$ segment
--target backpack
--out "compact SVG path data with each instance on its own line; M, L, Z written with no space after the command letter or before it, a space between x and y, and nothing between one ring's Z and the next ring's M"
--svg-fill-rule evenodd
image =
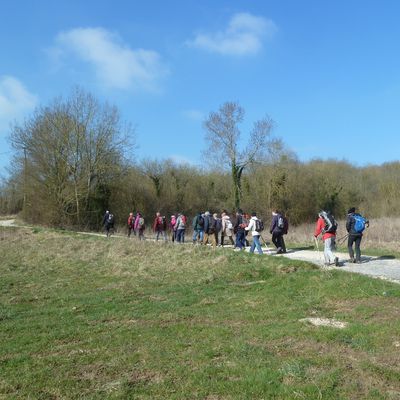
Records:
M209 219L209 226L208 231L209 231L208 233L212 234L216 232L216 228L217 220L210 216Z
M288 219L285 217L283 217L284 221L284 223L283 234L287 234L288 233L289 225Z
M165 231L167 228L167 223L166 218L164 215L162 218L162 229Z
M285 226L285 224L284 217L282 215L278 215L277 228L278 226L278 228L283 230Z
M366 226L367 221L362 215L358 214L354 214L353 217L355 221L354 227L354 231L357 233L362 233L364 230Z
M226 223L226 229L232 230L233 229L233 225L231 221L229 220L227 220Z
M200 214L197 219L197 223L200 228L203 228L204 226L204 219Z
M114 222L114 217L112 213L109 213L108 217L107 222L111 224Z
M264 224L262 220L257 219L256 221L255 219L255 230L258 232L260 232L264 230Z
M141 231L145 229L144 218L142 217L140 217L138 224L139 231L140 229Z
M187 219L185 215L181 215L181 219L183 224L186 226Z
M324 212L320 214L324 220L325 224L325 226L323 230L323 233L336 233L338 225L334 217L331 213L327 212Z

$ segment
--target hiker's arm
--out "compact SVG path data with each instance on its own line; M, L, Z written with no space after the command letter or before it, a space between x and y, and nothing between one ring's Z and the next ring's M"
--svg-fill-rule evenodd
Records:
M323 227L324 228L323 224L324 225L323 221L320 217L317 222L316 228L314 234L315 237L318 237L322 231Z

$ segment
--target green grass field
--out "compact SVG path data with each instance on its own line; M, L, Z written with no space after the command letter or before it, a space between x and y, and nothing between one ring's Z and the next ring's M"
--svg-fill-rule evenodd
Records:
M0 399L355 399L400 399L400 285L340 271L320 271L313 265L277 257L252 255L228 250L138 242L134 240L85 236L48 230L2 228L0 236ZM349 324L346 328L317 327L299 320L308 317L334 318Z

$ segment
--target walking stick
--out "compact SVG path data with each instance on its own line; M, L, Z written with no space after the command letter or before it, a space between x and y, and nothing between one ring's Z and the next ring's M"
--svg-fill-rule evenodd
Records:
M267 254L271 254L271 251L268 246L266 241L265 240L262 236L261 234L260 236L261 238L264 243L264 246L265 244Z
M348 238L349 234L347 234L341 238L337 240L337 243L340 244L346 240Z
M319 248L318 240L317 237L314 236L314 239L318 255L319 261L320 259L321 264L323 264L323 262Z

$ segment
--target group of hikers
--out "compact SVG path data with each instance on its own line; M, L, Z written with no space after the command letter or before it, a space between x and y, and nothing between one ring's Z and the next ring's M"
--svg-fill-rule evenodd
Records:
M200 212L193 218L191 226L193 230L192 241L193 244L210 244L214 247L220 246L224 246L226 238L235 249L241 250L250 245L247 235L250 233L252 237L252 241L250 251L253 252L256 248L259 254L263 254L261 243L261 233L264 229L264 223L257 216L254 211L251 215L245 213L239 208L233 222L227 211L223 210L219 216L216 212L212 214L208 211ZM151 226L156 242L160 239L167 241L169 235L171 242L181 243L185 243L185 234L188 227L187 217L182 213L174 214L170 216L169 220L159 212L157 212ZM272 235L272 241L276 246L278 254L285 253L286 248L283 236L288 232L288 222L286 217L276 209L272 213L272 219L270 227L270 232ZM144 218L140 212L135 214L130 212L127 221L127 236L131 237L132 233L141 240L145 239L144 232L146 227ZM107 238L114 232L114 216L111 212L107 210L103 218L103 225L105 229Z
M264 222L258 218L256 213L247 214L238 208L233 222L227 211L223 210L220 214L207 211L198 213L192 220L192 244L210 244L214 247L225 245L225 238L236 250L243 250L246 246L250 246L250 252L254 253L256 249L259 254L263 254L261 243L262 238L261 233L264 229ZM168 242L168 235L173 243L185 243L185 233L188 226L187 217L182 213L172 214L167 222L166 217L157 212L151 226L156 241L161 239ZM334 255L336 248L336 234L338 225L333 215L328 211L319 212L314 234L318 249L317 237L321 236L324 243L324 255L325 265L340 265L338 257ZM348 210L346 225L350 262L361 263L360 245L364 230L370 222L355 211L353 207ZM277 254L287 253L284 239L284 235L288 233L288 220L282 211L273 210L269 231L272 236L271 240L275 246ZM140 241L145 239L144 233L146 228L144 217L139 211L135 215L132 211L127 218L127 236L131 238L132 232ZM114 228L114 216L110 211L106 211L103 221L107 236L112 235ZM252 238L251 246L246 236L250 233ZM354 256L353 244L356 250Z

